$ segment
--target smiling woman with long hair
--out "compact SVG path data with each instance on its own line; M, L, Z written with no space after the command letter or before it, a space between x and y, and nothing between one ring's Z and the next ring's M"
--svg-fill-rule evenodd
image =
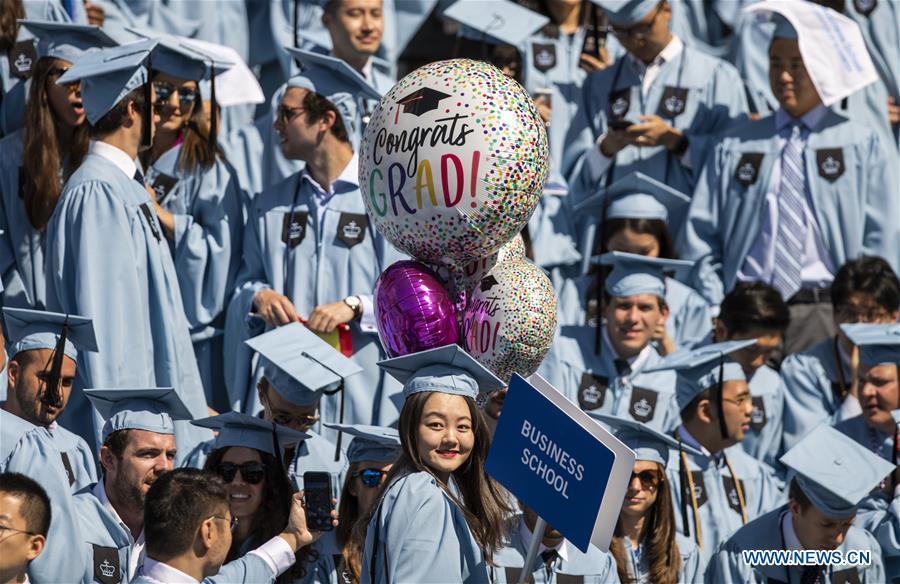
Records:
M482 413L474 402L478 393L499 389L503 385L499 380L457 346L449 346L395 358L380 364L403 384L404 404L400 414L399 429L402 453L385 480L379 503L372 512L366 533L360 582L488 582L487 562L502 543L504 513L509 511L503 491L483 470L490 444L489 432Z
M44 231L55 208L65 180L79 165L87 152L88 138L79 84L59 85L56 80L86 51L96 46L111 46L116 43L95 27L36 21L22 21L23 26L38 37L37 50L38 59L32 68L32 76L25 113L24 128L5 137L0 143L0 229L4 230L0 238L1 257L0 272L4 285L2 304L8 307L39 309L45 308L46 288L44 266Z

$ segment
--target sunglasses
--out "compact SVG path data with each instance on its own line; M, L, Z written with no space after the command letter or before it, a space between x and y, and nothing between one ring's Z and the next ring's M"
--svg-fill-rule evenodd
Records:
M235 478L237 472L240 471L242 477L245 482L252 485L259 484L263 479L265 475L265 465L260 462L249 462L238 464L223 462L216 469L216 473L227 483L231 483Z
M187 88L175 88L172 84L165 82L154 82L154 87L156 91L156 106L160 107L166 104L169 100L173 93L178 93L179 99L179 108L183 114L191 111L197 99L198 94L195 89Z
M655 491L662 479L657 471L650 470L645 470L638 473L631 473L631 482L636 478L639 480L644 490L651 491Z
M354 478L362 477L361 478L363 485L370 488L374 488L380 486L384 476L387 476L387 471L371 468L366 468L350 475Z

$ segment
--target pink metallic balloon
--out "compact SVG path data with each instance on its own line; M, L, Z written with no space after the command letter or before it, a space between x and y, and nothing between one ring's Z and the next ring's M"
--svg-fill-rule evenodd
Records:
M453 299L436 273L419 262L407 260L394 263L381 274L375 285L375 310L381 341L390 357L394 357L455 343L458 341L458 329Z

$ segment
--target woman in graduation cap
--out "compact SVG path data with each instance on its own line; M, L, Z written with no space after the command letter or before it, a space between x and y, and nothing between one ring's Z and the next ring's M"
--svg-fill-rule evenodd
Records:
M350 465L344 481L339 500L339 515L342 521L334 531L325 533L314 545L319 554L314 567L307 567L308 580L319 583L338 584L360 581L363 553L362 547L366 536L367 522L358 519L369 517L378 499L384 479L401 453L399 432L394 428L375 426L325 423L324 425L354 437L347 448L347 455Z
M478 393L500 389L503 383L456 345L450 345L383 361L380 366L402 383L405 401L400 415L399 428L402 453L386 478L379 503L373 511L367 528L360 582L488 582L487 560L501 546L504 514L508 509L500 487L483 471L490 441L486 423L475 401Z
M307 436L303 433L245 414L230 412L220 415L193 421L194 425L218 431L214 449L205 462L204 469L219 475L225 482L232 516L238 519L233 531L232 542L225 561L230 562L246 554L282 531L290 513L293 490L286 474L284 465L280 458L283 446L296 443ZM297 562L275 580L279 584L294 582L305 575L307 562L315 557L312 546L306 546L297 551Z
M674 584L678 582L696 582L703 579L699 551L692 541L677 531L671 491L678 486L670 484L665 474L671 448L678 448L699 454L694 448L681 444L670 436L658 432L641 423L602 414L589 413L589 415L614 428L616 437L635 452L636 458L632 474L610 547L610 552L616 561L619 579L623 582Z
M224 390L223 348L224 313L240 263L243 227L242 194L235 173L217 144L217 130L220 113L214 89L209 97L211 111L207 115L198 80L207 79L223 69L217 54L208 56L210 65L196 67L192 80L159 73L153 79L159 116L152 148L143 152L139 158L146 169L146 177L155 194L154 206L172 252L186 315L191 328L191 336L208 404L217 409L229 409ZM179 42L163 36L159 42Z
M93 47L115 46L115 42L97 27L22 19L22 26L37 37L36 62L30 64L31 82L26 105L24 127L0 141L0 261L0 273L5 283L2 299L3 306L44 310L46 302L46 284L44 268L44 233L62 190L63 183L81 162L87 152L88 140L84 109L78 83L60 85L55 82L78 58ZM21 53L18 60L32 61Z

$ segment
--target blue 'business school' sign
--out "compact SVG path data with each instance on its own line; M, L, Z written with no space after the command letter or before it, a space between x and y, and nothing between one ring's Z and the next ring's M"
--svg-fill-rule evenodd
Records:
M544 380L535 374L530 383L518 375L513 375L486 464L487 471L521 501L561 533L581 551L586 552L590 542L605 552L608 548L634 464L634 455L631 451Z

